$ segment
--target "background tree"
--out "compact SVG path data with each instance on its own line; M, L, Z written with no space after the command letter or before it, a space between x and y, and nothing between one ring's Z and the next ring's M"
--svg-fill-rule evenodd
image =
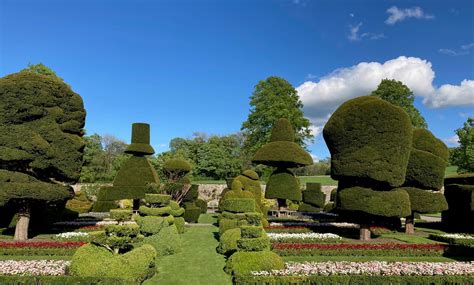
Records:
M378 96L378 97L404 109L408 114L411 120L413 127L420 128L427 128L428 126L424 118L416 107L414 107L414 101L415 97L410 89L400 81L392 79L383 79L376 89L370 94L373 96Z
M313 136L310 127L309 119L305 118L302 110L303 105L294 87L284 79L279 77L270 77L261 81L255 86L255 90L250 98L250 113L247 119L241 127L245 140L243 145L243 149L249 159L255 154L257 150L270 140L272 125L280 118L287 118L295 131L295 142L299 145L305 147L305 141L312 140Z
M452 151L451 159L452 163L458 167L458 173L474 172L474 118L469 117L462 127L455 131L459 139L460 146L456 148Z
M84 133L85 112L81 97L75 93L61 80L55 76L25 70L18 73L9 75L0 79L0 205L7 204L16 208L18 212L18 220L15 231L15 240L24 240L28 238L28 231L30 219L35 205L45 206L63 202L73 196L73 191L69 185L75 183L79 179L83 156L84 144L82 137Z

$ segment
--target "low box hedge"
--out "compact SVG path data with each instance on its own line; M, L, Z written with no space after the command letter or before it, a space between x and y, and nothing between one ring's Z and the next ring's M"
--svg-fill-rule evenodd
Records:
M237 241L237 246L239 251L245 251L249 252L254 251L262 251L269 250L270 248L270 242L269 238L265 236L266 237L252 238L242 238L238 240Z
M107 277L88 277L66 276L29 276L7 275L0 275L0 284L9 285L62 285L66 284L71 285L88 285L92 284L101 285L130 285L135 283L129 282L119 278Z
M255 209L256 204L255 203L255 199L247 198L228 198L222 202L222 210L234 213L238 213L255 212L256 207Z
M170 203L171 197L170 195L162 194L145 194L145 199L146 203L162 205L161 206L167 205Z
M242 238L258 238L262 236L263 234L263 227L259 226L241 226L241 230Z

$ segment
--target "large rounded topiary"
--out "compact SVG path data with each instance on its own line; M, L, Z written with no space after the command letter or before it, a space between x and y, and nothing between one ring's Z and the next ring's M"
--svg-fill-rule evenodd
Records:
M270 142L266 144L257 151L251 162L277 167L277 170L272 173L268 180L265 193L265 197L271 199L278 199L279 208L286 205L286 199L297 201L301 201L301 193L298 181L292 172L288 168L300 167L313 164L313 160L307 152L294 142L294 132L290 122L286 119L282 118L277 121L273 127Z
M404 217L410 214L410 203L408 193L402 190L390 191L393 187L401 186L405 180L405 174L412 143L412 129L410 120L406 112L402 109L376 97L362 96L345 102L334 112L323 130L323 135L331 154L331 175L333 179L339 180L337 203L337 209L349 217L358 219L361 224L361 240L369 239L368 223L381 218Z
M336 180L351 180L368 187L373 186L389 188L402 185L405 180L405 174L412 142L412 129L409 116L402 109L376 97L370 96L362 96L343 103L333 114L325 126L322 133L331 154L331 177Z
M432 213L444 211L449 207L443 194L434 192L440 190L443 185L443 181L449 153L447 146L440 140L433 136L431 132L425 129L415 129L413 132L413 143L406 172L406 180L403 188L410 195L411 213L406 219L406 233L410 234L414 233L414 213Z
M79 179L85 143L82 138L86 114L81 97L59 78L53 75L38 74L32 71L25 70L21 72L13 74L0 78L0 206L7 204L9 208L14 209L18 214L19 219L16 225L15 239L27 239L30 217L36 209L41 210L56 203L64 204L67 199L72 198L74 193L69 185L76 183Z

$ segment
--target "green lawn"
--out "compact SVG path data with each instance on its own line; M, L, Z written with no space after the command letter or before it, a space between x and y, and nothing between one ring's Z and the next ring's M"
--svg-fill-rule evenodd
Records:
M457 174L457 168L459 167L455 166L448 166L445 170L445 177L448 176Z
M450 258L444 257L410 257L388 256L283 256L282 259L286 262L292 261L295 262L306 262L304 261L313 262L338 261L365 262L363 261L405 261L442 262L446 262L459 261L458 257L456 260ZM467 261L471 259L466 258Z
M199 217L198 223L201 224L217 224L218 214L214 213L207 213L205 214L201 214Z
M156 261L157 269L157 274L152 278L143 283L148 285L153 284L165 284L169 285L180 284L220 284L218 285L232 284L230 275L227 275L223 270L225 264L225 260L224 256L217 253L216 249L218 242L215 238L219 230L214 226L210 225L208 226L200 226L188 227L185 233L181 236L183 240L183 251L177 254L160 258Z
M438 243L435 241L431 240L426 237L418 235L408 235L404 233L386 233L388 234L383 234L379 237L378 238L385 239L392 239L408 243L419 243L423 244L430 243ZM415 231L417 230L415 226ZM373 240L377 240L377 238L376 239Z

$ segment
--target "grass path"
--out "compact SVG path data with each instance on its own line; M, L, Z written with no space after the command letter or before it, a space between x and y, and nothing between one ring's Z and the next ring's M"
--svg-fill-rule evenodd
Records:
M223 270L225 263L224 257L216 252L218 241L214 238L218 232L218 228L212 225L205 225L197 227L188 227L183 235L181 235L183 243L183 251L177 254L159 258L156 263L158 273L152 278L143 283L147 285L156 284L163 284L172 285L176 284L211 285L219 285L232 284L230 275L227 275Z

